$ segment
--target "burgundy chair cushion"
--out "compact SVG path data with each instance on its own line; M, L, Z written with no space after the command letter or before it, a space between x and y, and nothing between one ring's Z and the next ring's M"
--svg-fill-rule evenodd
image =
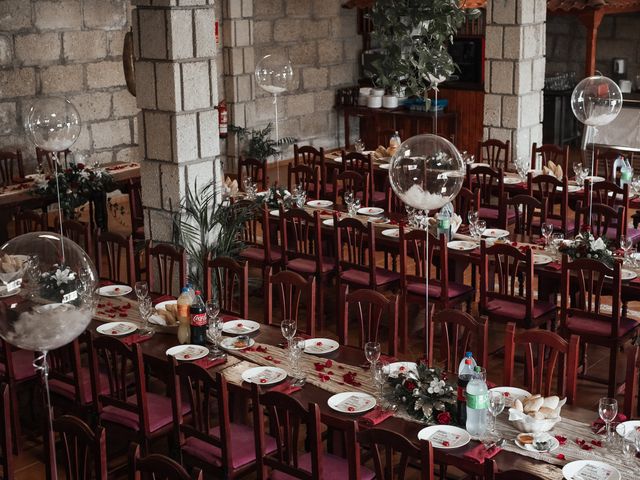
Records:
M499 209L490 207L480 207L478 211L480 219L497 220L499 215ZM512 225L515 221L515 212L511 209L507 209L507 223Z
M147 393L147 402L149 417L149 431L152 433L160 429L173 422L171 398L153 393ZM127 428L134 430L139 430L139 419L137 413L127 411L114 406L108 406L103 409L100 419L104 421L115 423ZM190 407L187 402L182 402L182 415L186 414L190 411ZM136 396L134 395L128 398L128 403L136 404Z
M526 313L525 304L505 299L495 299L487 302L487 310L503 317L509 317L518 320L524 320ZM556 305L550 302L534 301L533 312L533 317L534 319L550 313L556 310Z
M349 269L342 272L340 276L343 281L358 285L369 286L369 272L355 269ZM385 285L399 280L400 276L397 272L393 272L377 266L376 271L376 286Z
M27 379L36 375L35 369L33 365L34 358L34 352L32 351L19 349L12 352L13 365L15 380L19 381ZM6 375L5 364L1 362L0 367L0 375Z
M248 247L241 251L239 256L250 261L265 262L265 255L263 247ZM278 248L271 248L271 257L274 262L280 262L282 255Z
M82 367L80 371L80 378L81 376L80 387L81 403L88 404L92 402L92 395L90 374L88 368ZM75 400L75 390L73 384L67 383L58 379L50 379L50 389L55 393L71 400ZM99 372L100 378L101 392L99 393L105 394L109 392L109 382L107 374L104 372ZM70 379L73 378L71 372L69 375Z
M451 299L461 296L473 291L473 287L454 282L448 282L448 298ZM407 288L408 292L418 295L423 296L425 295L425 283L412 281L407 283ZM429 285L429 298L439 299L441 296L441 284L436 280L430 280Z
M324 453L320 460L323 468L322 474L325 479L329 479L336 480L349 478L349 465L347 460L341 457L332 454ZM307 453L300 456L298 465L301 469L311 472L311 455ZM370 480L375 478L375 473L362 465L360 468L360 480ZM278 471L272 471L271 480L294 480L294 477Z
M553 224L554 230L558 230L561 228L562 220L558 218L547 218L546 223ZM575 222L573 218L568 218L566 225L567 231L573 233L575 226ZM538 219L533 221L533 225L539 228L540 224L540 220Z
M371 196L371 203L377 204L380 203L386 202L386 192L376 191L374 191Z
M598 320L577 315L572 315L567 318L566 326L573 333L580 335L590 335L595 336L608 337L612 335L612 326L610 322ZM634 329L639 325L636 321L627 317L623 317L620 322L620 326L618 336L622 337Z
M292 270L298 273L305 274L316 273L316 263L314 260L302 258L295 258L295 259L288 261L286 266L288 270ZM335 261L330 261L323 259L321 266L321 272L324 273L329 272L334 269L335 265Z

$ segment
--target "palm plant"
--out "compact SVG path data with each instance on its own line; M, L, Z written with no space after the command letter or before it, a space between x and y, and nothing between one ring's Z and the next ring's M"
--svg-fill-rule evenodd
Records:
M250 129L233 125L229 125L229 131L238 135L240 139L246 142L244 152L247 157L254 158L264 161L269 157L280 153L279 147L295 143L297 139L290 137L283 137L276 141L271 138L271 134L273 126L270 122L267 126L262 129Z

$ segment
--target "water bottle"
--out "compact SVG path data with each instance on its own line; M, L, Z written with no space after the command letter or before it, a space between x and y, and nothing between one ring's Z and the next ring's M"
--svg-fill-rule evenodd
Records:
M442 211L436 215L437 221L437 237L440 238L444 234L448 243L451 239L451 219L450 214L446 211Z
M188 289L188 293L192 304L195 299L195 291L192 284L191 283L187 283L185 287L186 288Z
M474 437L479 437L483 436L487 428L488 398L488 389L486 383L486 372L483 368L476 366L473 376L467 385L466 390L466 412L467 416L466 423L466 430Z
M184 287L182 290L180 295L177 300L177 317L179 325L177 334L179 343L184 344L189 343L190 337L190 312L189 312L192 301L189 295L188 287Z
M389 141L389 147L393 147L397 148L401 145L402 141L398 131L395 131L394 135L392 135Z
M624 163L621 169L620 187L624 187L624 185L628 183L630 184L632 180L634 171L629 161L623 158Z
M459 364L458 371L459 376L465 364L467 359L471 360L471 373L472 375L475 370L476 365L477 367L477 363L475 359L472 355L472 351L467 351Z
M466 352L465 356L460 363L458 370L457 399L456 406L457 404L457 414L458 424L462 425L466 423L466 407L465 390L469 381L473 378L474 370L476 365L471 352Z

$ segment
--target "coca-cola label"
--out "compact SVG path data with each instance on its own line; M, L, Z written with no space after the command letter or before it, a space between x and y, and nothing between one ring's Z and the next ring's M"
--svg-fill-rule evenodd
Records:
M191 325L194 326L203 326L207 324L206 313L196 313L198 314L193 314L191 318Z

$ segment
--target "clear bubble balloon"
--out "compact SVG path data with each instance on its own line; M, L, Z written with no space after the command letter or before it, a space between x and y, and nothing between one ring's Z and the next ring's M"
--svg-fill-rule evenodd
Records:
M78 111L70 101L61 97L44 97L36 100L31 107L27 118L26 127L33 143L40 148L50 151L59 152L69 149L76 142L81 130L81 120Z
M571 107L576 118L582 123L588 126L602 126L610 123L617 117L621 110L623 101L621 90L615 82L605 76L599 75L595 75L584 79L577 84L573 91L571 98Z
M286 54L281 52L266 55L257 63L255 70L255 77L258 85L264 90L275 95L288 91L292 88L294 75L292 63Z
M434 210L439 209L454 199L462 186L465 175L465 166L459 151L452 143L440 136L429 134L424 134L409 138L400 145L392 159L389 174L391 186L398 197L406 204L419 210Z
M0 336L9 343L23 349L46 352L70 343L86 329L95 312L96 300L97 273L90 258L76 243L55 233L36 232L15 237L0 247L0 297L6 297L0 304Z

